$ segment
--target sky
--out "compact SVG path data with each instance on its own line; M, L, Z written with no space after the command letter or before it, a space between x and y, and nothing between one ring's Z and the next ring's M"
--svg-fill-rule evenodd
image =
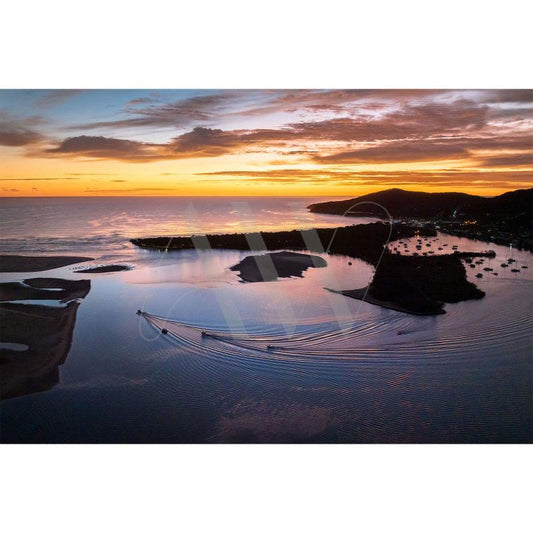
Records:
M533 187L533 90L334 90L0 90L0 182L1 196L355 196L393 187L431 192L456 191L489 196L512 190Z

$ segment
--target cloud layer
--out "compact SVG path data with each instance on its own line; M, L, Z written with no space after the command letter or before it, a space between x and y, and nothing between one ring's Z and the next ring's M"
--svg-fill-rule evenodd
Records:
M392 91L358 90L237 91L214 91L169 101L161 92L131 99L109 119L50 126L38 115L38 109L52 106L73 96L70 91L48 92L40 96L35 109L20 117L0 110L0 145L21 150L21 155L34 158L60 158L85 161L117 161L131 163L144 163L190 159L214 159L232 155L267 156L282 170L254 171L247 168L211 173L212 179L247 179L296 183L300 180L365 183L420 183L424 182L452 184L469 179L472 184L490 182L502 184L531 183L533 168L533 90L396 90ZM398 165L395 180L388 169L373 176L360 170L367 165ZM408 179L401 169L407 164L442 168L442 172L411 172ZM445 173L451 169L456 173L453 179Z

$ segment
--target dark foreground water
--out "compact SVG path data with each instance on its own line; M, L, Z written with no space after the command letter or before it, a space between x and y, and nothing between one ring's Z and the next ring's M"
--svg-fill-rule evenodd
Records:
M1 275L2 282L41 276L91 280L91 289L78 307L71 348L58 370L57 383L42 383L44 390L0 402L1 442L404 442L531 442L532 430L532 339L533 266L530 253L511 252L521 273L500 267L511 251L491 245L499 256L474 269L467 268L468 277L488 294L481 300L446 305L446 315L417 317L369 305L326 291L323 287L352 288L364 286L373 275L371 267L362 261L323 255L329 266L305 271L304 277L268 283L243 284L229 268L248 254L231 251L192 251L161 253L133 249L120 229L114 237L100 236L105 244L93 263L122 262L136 267L128 272L87 275L76 273L76 265L42 273ZM59 250L62 238L77 242L71 225L61 237L56 229L46 234L47 219L43 214L33 240L4 234L4 251L26 246L42 253ZM458 244L460 250L485 249L487 244L442 235L431 246ZM203 329L243 341L232 342L200 336ZM487 265L499 276L486 272L480 281L473 276ZM85 240L78 250L73 244L69 253L86 253L88 246ZM135 313L139 308L160 318L149 320ZM171 331L165 336L158 330L163 324ZM305 211L292 217L300 224ZM147 226L142 234L158 234ZM92 252L98 252L98 243L91 242Z

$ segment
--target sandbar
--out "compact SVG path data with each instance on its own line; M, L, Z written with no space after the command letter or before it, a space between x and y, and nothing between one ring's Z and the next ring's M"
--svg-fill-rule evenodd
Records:
M34 272L54 269L69 265L94 260L90 257L68 256L33 256L11 255L0 255L0 272Z

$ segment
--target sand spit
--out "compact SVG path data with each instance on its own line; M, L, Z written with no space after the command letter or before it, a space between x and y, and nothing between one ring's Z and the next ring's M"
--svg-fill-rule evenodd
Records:
M54 269L69 265L94 260L89 257L67 256L32 256L10 255L0 255L0 272L34 272Z

